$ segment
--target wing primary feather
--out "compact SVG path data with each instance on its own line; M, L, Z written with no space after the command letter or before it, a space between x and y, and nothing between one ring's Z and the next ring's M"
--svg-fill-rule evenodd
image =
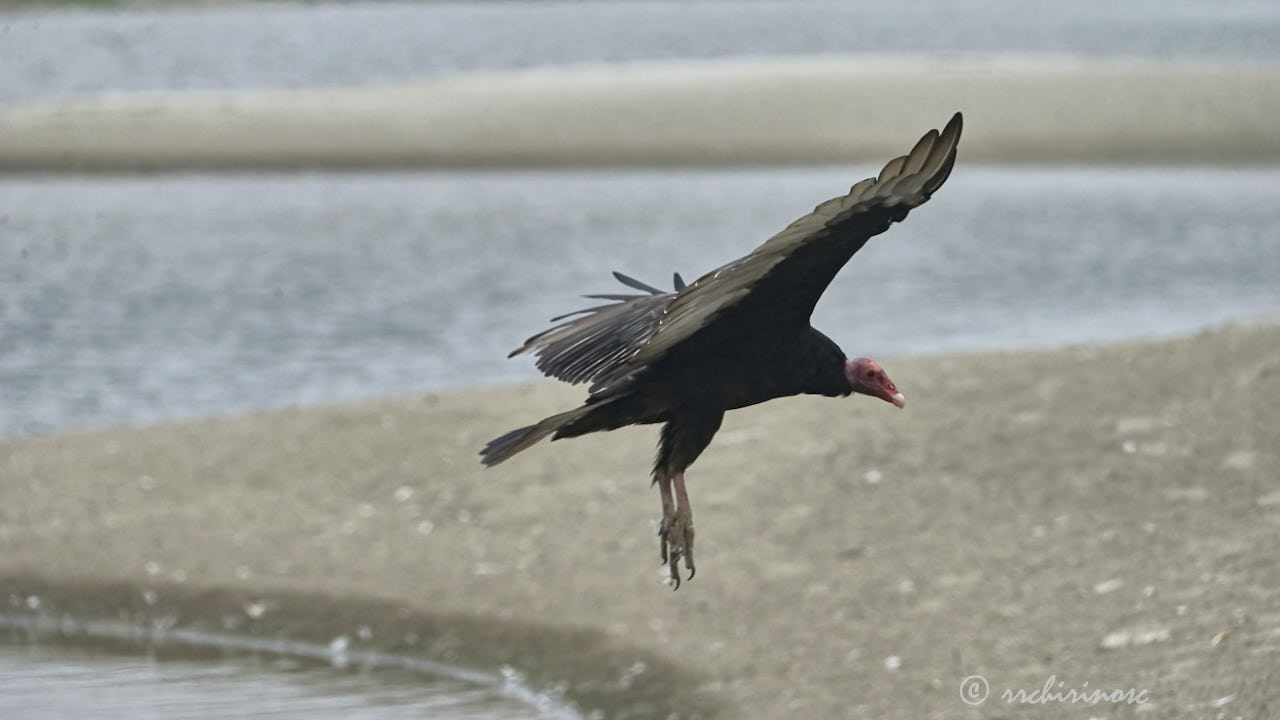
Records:
M895 177L882 179L877 185L874 192L874 197L889 199L893 198L894 192L901 183L914 177L910 175L899 175Z
M867 178L856 183L851 187L848 195L852 201L856 202L862 199L868 188L872 187L875 182L875 178Z
M585 294L580 297L588 299L599 299L619 301L625 301L637 298L648 297L647 295L600 293L602 294Z
M913 174L918 172L923 166L939 136L937 130L931 130L918 141L916 145L907 155L903 168L904 174Z
M617 271L613 271L613 275L619 282L632 288L653 294L662 294L662 291L643 282L623 274Z
M956 113L945 127L930 153L924 165L920 171L925 177L936 177L949 157L953 155L962 127L962 117L961 113Z
M899 156L889 161L882 169L878 176L881 181L896 176L901 172L906 160L906 156Z
M956 158L956 150L953 148L939 171L927 179L924 185L923 190L925 197L931 196L948 178L954 166Z
M684 280L678 272L673 273L673 283L674 287L677 292L684 289L687 286Z
M576 315L595 312L607 308L614 307L615 303L609 303L611 304L595 306L574 311L551 318L548 322L558 322L564 319ZM584 297L595 299L610 299L605 296L593 296L589 295ZM542 334L548 333L562 326L557 326L557 328L552 328ZM648 297L646 296L629 296L632 297Z

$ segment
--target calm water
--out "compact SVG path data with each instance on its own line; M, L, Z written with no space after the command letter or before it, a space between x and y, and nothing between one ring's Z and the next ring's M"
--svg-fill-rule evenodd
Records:
M421 719L446 717L452 720L532 720L546 715L493 689L447 679L381 672L375 680L362 673L303 666L296 662L230 658L214 661L152 660L145 657L105 654L65 647L0 647L0 717L9 720L57 720L63 718L93 718L97 720L205 720L211 718L272 718L374 720Z
M691 278L743 253L873 168L287 176L11 177L0 179L0 433L9 435L300 403L312 403L538 377L527 358L507 360L505 354L554 315L586 305L577 295L621 288L607 274L614 268L666 286L674 269ZM958 169L931 203L857 254L819 304L814 322L851 353L872 355L1048 345L1174 334L1233 319L1280 315L1280 170Z
M1051 3L1004 0L958 3L947 0L903 0L881 3L810 0L611 1L605 2L468 2L325 4L240 4L224 7L134 9L126 12L36 9L0 14L0 100L58 97L111 90L301 87L393 81L440 73L584 62L608 62L666 58L885 53L1055 54L1274 61L1280 59L1280 4L1270 0L1085 0Z

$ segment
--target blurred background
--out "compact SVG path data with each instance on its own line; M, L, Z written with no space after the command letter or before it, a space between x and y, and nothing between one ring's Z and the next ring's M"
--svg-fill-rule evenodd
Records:
M281 3L0 3L0 438L533 380L532 362L505 356L551 317L587 305L579 294L618 291L611 269L666 287L674 270L691 279L747 252L823 200L841 194L961 109L967 118L958 164L946 187L906 223L868 245L829 288L813 321L852 355L890 356L1096 343L1186 334L1227 323L1280 317L1280 91L1280 3L1269 0L891 2L586 0L573 2ZM256 687L260 668L61 656L57 663L34 665L30 648L0 651L0 699L27 716L173 717L181 704L237 716L287 706L304 716L573 717L561 708L508 702L519 687L460 671L423 706L420 677L370 690L341 673L304 674ZM9 596L10 608L39 612L41 598ZM333 646L292 651L329 659Z
M814 321L852 353L875 355L1054 345L1173 334L1278 311L1280 139L1274 131L1280 8L1273 2L941 2L596 2L7 4L0 14L0 346L1 436L531 379L531 363L504 356L552 316L582 306L578 294L613 290L612 269L666 286L673 270L692 278L748 251L819 202L841 193L960 109L968 119L960 161L947 189L899 230L865 248L824 297Z

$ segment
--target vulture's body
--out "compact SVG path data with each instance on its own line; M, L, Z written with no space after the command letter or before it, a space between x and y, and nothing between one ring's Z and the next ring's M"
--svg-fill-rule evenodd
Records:
M481 453L485 465L495 465L546 437L563 438L635 424L664 423L654 477L663 499L662 554L678 587L677 561L683 557L692 577L693 528L683 473L715 436L725 411L799 393L843 397L855 392L872 395L901 406L904 399L877 364L864 358L849 359L835 343L810 326L809 318L819 297L849 258L869 240L927 200L952 171L962 120L958 112L941 132L930 130L909 153L888 163L878 177L856 183L847 195L829 200L745 256L708 273L686 287L677 274L675 292L664 292L615 272L617 278L641 294L588 296L613 302L554 319L566 321L530 338L511 355L533 351L543 373L572 383L591 382L586 404L494 439Z

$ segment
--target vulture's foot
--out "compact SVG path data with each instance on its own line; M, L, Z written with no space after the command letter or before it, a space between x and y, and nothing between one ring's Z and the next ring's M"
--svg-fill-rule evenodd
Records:
M679 563L682 558L689 573L688 578L692 579L696 571L693 556L694 531L691 508L685 486L683 471L668 478L660 474L656 479L662 496L663 512L663 519L658 531L660 542L660 554L662 563L668 567L673 589L678 589L681 583L679 572ZM676 497L671 496L673 484Z
M694 531L691 514L686 507L678 508L671 516L664 518L659 530L662 562L669 568L673 589L678 589L681 583L678 566L682 558L688 573L688 579L692 579L696 571L693 555Z

